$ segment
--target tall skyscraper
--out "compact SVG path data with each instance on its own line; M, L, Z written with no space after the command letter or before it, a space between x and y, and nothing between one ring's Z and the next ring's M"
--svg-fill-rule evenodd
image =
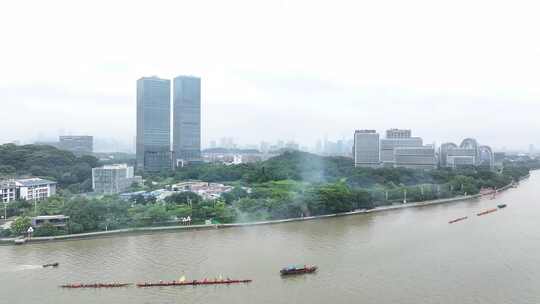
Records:
M170 98L170 80L154 77L143 77L137 81L137 134L136 143L137 169L147 171L154 171L170 170L172 166L171 159L170 136L170 115L171 111Z
M195 161L201 159L201 82L200 78L189 76L179 76L174 78L173 101L173 150L175 163Z
M356 130L354 136L354 163L355 167L375 167L379 166L380 162L380 144L379 140L380 136L375 130Z

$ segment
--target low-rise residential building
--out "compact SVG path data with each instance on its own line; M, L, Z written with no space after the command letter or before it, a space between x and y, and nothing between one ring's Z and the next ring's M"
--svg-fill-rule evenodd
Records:
M26 179L21 179L15 180L15 184L17 188L17 198L30 201L41 200L47 199L51 196L55 195L56 191L56 182L43 179L39 178L28 178Z
M116 164L112 165L107 165L92 169L92 183L93 191L97 193L112 194L120 193L125 191L134 183L141 183L143 179L139 176L134 176L134 168L125 164Z
M15 181L0 181L0 198L1 202L6 203L13 201L17 198L17 187L15 183Z
M234 187L221 184L217 183L212 183L197 181L192 181L188 182L183 182L172 186L172 191L179 191L183 192L187 191L196 193L205 199L216 199L220 197L224 193L231 191Z

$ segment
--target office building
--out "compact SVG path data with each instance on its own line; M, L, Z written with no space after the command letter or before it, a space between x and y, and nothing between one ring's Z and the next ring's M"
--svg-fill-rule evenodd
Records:
M411 130L401 129L397 129L393 128L395 129L390 129L386 131L386 138L389 139L398 139L411 138L412 134Z
M480 145L474 138L465 138L458 147L455 143L446 143L441 145L439 155L439 166L444 167L457 168L461 167L474 166L494 169L496 161L495 156L490 147L485 145Z
M381 157L381 162L386 166L393 166L395 162L394 150L399 147L423 147L423 142L422 138L418 137L412 137L412 133L411 130L397 129L390 129L386 131L386 138L381 140Z
M395 167L399 167L413 169L419 169L428 170L435 169L437 165L435 150L434 146L424 146L420 147L399 147L395 148L394 153L395 163Z
M410 137L408 138L393 138L381 139L380 147L381 151L381 161L385 164L392 164L395 162L394 153L394 149L401 147L423 147L423 142L422 138L418 137Z
M170 101L170 80L162 79L155 76L151 77L143 77L137 81L137 127L136 150L136 166L138 170L150 171L154 172L158 171L169 170L172 168L171 148L170 143L171 138L170 125L171 106Z
M59 136L58 148L64 150L69 151L78 156L87 155L93 153L93 136Z
M354 136L354 161L355 167L375 167L379 166L380 162L380 143L379 141L380 137L378 133L374 130L356 130Z
M201 158L201 79L196 77L188 76L179 76L173 79L173 150L175 162L182 162L199 161Z
M129 166L126 164L117 164L113 165L107 165L97 168L92 168L92 187L94 192L105 194L114 194L124 192L134 183L141 183L143 179L139 176L134 176L134 172L133 167Z

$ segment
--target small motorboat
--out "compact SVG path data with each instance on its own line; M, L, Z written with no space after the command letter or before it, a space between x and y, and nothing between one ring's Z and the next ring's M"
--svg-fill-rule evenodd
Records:
M481 212L476 214L478 215L476 216L480 216L485 215L490 213L495 212L499 209L496 208L492 208L494 209L489 209Z
M466 215L465 217L463 217L457 218L448 222L450 224L458 222L464 220L468 218Z
M500 209L507 207L507 205L505 204L500 204L496 206Z
M52 267L58 267L59 265L59 263L57 262L53 263L51 263L42 265L43 268Z
M319 268L316 266L307 266L305 265L301 267L295 266L293 266L287 267L280 270L280 274L283 276L288 275L305 274L310 273L314 273Z

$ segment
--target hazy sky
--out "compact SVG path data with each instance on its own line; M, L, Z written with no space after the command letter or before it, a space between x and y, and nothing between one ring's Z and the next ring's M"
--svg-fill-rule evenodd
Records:
M59 133L86 134L132 143L135 133L136 80L144 75L171 78L181 74L202 77L203 143L229 135L241 143L292 139L309 146L326 135L331 139L351 136L355 129L377 129L381 132L390 127L410 128L427 142L457 141L466 136L476 137L484 145L526 148L531 142L540 147L540 41L538 32L540 25L538 1L420 1L416 0L402 1L260 1L252 0L203 1L55 1L3 1L0 6L0 142L53 137Z

